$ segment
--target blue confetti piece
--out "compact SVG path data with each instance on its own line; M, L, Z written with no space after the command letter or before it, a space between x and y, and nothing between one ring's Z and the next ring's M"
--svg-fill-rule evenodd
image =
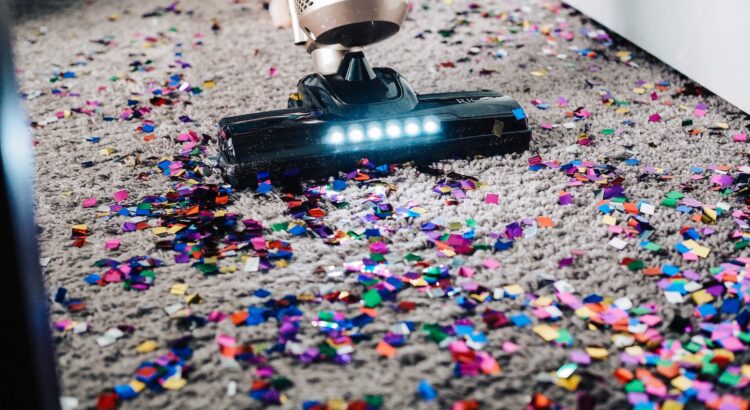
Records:
M55 302L58 303L63 304L65 301L67 293L67 289L63 287L59 287L56 292L54 299Z
M254 296L261 298L265 298L269 296L271 293L271 292L262 288L259 289L258 289L254 292Z
M288 231L293 235L298 236L304 234L306 231L305 227L301 225L296 225L291 229Z
M717 315L717 310L712 304L708 303L697 307L696 309L698 313L699 313L701 317L707 318Z
M138 395L128 384L123 385L116 385L114 388L115 393L117 394L119 398L126 400L134 398Z
M260 194L265 194L271 191L273 187L271 184L265 183L261 183L258 187L256 192Z
M427 380L423 379L419 382L417 390L423 400L428 401L432 401L437 397L437 393Z
M723 300L724 301L721 307L721 312L725 314L735 314L739 311L741 303L739 298L728 298Z
M669 276L673 276L679 273L680 271L679 267L672 265L664 265L662 268L662 273Z
M343 191L347 186L345 181L341 180L334 180L333 185L333 189L336 191Z
M90 285L93 285L97 283L101 278L99 275L95 274L90 274L84 278L84 281Z
M517 327L525 327L531 324L531 322L530 318L526 315L522 313L520 313L510 317L510 319L514 324Z
M524 112L523 108L519 108L521 107L514 109L513 108L512 112L517 120L522 120L522 119L526 118L525 112Z
M142 131L145 132L150 132L154 131L156 127L152 124L144 124L142 127Z

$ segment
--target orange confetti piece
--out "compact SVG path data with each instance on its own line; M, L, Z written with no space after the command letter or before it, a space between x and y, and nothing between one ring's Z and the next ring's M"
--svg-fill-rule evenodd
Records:
M396 356L397 350L392 346L386 342L384 341L380 341L376 347L376 351L383 356L384 356L390 359Z
M550 217L546 216L541 216L536 218L538 224L542 227L547 228L555 226L554 222Z

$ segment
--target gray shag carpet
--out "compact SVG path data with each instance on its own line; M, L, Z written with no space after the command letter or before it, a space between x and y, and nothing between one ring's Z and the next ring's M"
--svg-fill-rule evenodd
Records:
M187 333L162 310L184 299L169 293L174 284L183 282L204 301L190 307L202 318L216 310L230 313L261 302L252 292L262 287L277 297L309 290L347 289L360 294L355 274L329 277L323 272L370 255L366 240L349 240L335 247L318 238L293 236L285 232L266 233L268 238L289 240L295 253L289 265L264 272L243 272L206 276L188 264L174 264L173 253L155 248L156 237L150 230L122 233L123 218L97 218L97 207L113 204L112 193L125 189L133 200L166 192L173 182L153 170L158 160L180 152L175 137L190 130L216 137L219 118L284 107L297 81L312 69L308 55L291 45L290 32L273 28L263 7L256 1L185 1L179 1L180 13L163 10L169 2L87 1L21 21L15 28L17 73L30 119L34 122L37 218L46 286L52 296L59 286L86 303L85 313L71 313L58 303L51 303L52 322L67 319L88 322L87 333L53 331L63 395L78 400L80 408L93 408L101 391L127 382L139 364L167 351L167 342ZM691 167L718 164L744 164L745 146L733 142L731 135L748 125L746 116L716 96L672 95L689 82L669 67L629 45L618 43L610 47L586 18L554 2L481 1L473 9L469 1L416 1L400 34L366 51L373 65L394 67L420 92L493 89L517 98L528 114L534 135L530 152L494 158L442 162L440 168L476 178L487 186L450 206L432 190L440 178L406 167L381 180L394 186L387 199L396 208L418 203L425 211L412 222L399 218L365 223L368 195L385 191L382 186L350 184L342 194L351 206L342 210L325 203L327 225L344 232L377 226L384 232L394 273L408 270L401 258L411 251L432 262L477 267L474 280L490 288L516 283L532 293L551 294L549 289L539 289L539 278L567 280L579 293L660 304L665 326L676 311L690 316L692 307L669 305L654 280L619 264L624 256L645 258L647 264L682 263L673 247L690 218L659 206L650 220L657 230L651 239L668 249L667 256L651 256L632 238L622 252L607 244L611 236L596 210L597 197L592 186L568 187L568 177L556 170L529 171L527 159L535 155L565 163L573 159L612 164L621 168L629 198L658 204L666 193L691 180ZM304 365L292 358L276 354L270 361L277 372L293 381L283 408L298 408L306 400L357 399L367 394L384 395L386 408L446 408L460 399L476 399L486 408L522 408L534 391L541 391L567 407L576 407L576 394L550 384L544 375L566 362L569 349L546 343L528 328L506 327L488 332L488 350L502 366L501 375L455 378L450 353L415 331L393 360L383 358L373 349L391 325L404 320L445 325L468 314L449 298L431 298L410 288L398 296L417 303L409 314L381 306L376 321L364 330L374 336L357 344L351 365L324 363ZM187 385L178 391L144 392L121 408L259 408L261 404L247 396L253 376L252 368L226 366L214 341L221 332L244 342L274 342L278 330L275 320L256 327L236 327L226 320L192 329L194 353ZM511 250L495 254L485 250L455 258L439 257L419 228L420 223L476 220L476 237L485 239L515 220L548 215L557 225L517 241ZM619 360L609 332L592 330L568 312L558 324L570 330L576 346L607 345L611 357L588 367L587 388L603 409L628 407L621 386L610 377ZM92 264L102 258L124 259L144 254L165 260L147 292L127 291L118 283L103 287L83 282L87 275L104 271ZM149 100L149 90L177 72L203 93L181 97L178 105L155 107L145 118L154 121L156 139L145 142L140 120L103 121L105 115L117 117L131 99ZM228 209L267 226L291 220L277 190L265 196L239 191ZM733 252L731 218L723 218L714 227L719 233L703 241L712 251L709 257L689 265L697 270L716 265ZM303 305L304 340L315 342L322 339L309 323L321 308L356 313L359 305ZM96 339L118 324L134 326L134 332L103 348ZM427 379L439 392L437 401L421 401L415 390L420 379ZM87 223L88 243L80 248L71 246L71 226ZM522 301L505 299L486 305L511 314L523 310ZM636 180L646 166L661 167L671 178ZM718 193L700 187L691 194L700 201L716 203ZM669 81L665 91L634 93L641 82L654 84ZM632 102L624 114L603 101L607 95ZM143 340L156 340L160 347L153 353L141 354L135 349ZM592 115L579 121L565 114L583 106ZM560 191L573 192L573 205L557 205ZM521 348L512 355L501 350L503 341L514 340ZM692 117L698 102L709 105L706 117ZM117 251L106 250L103 243L116 237L122 243ZM496 269L483 268L483 261L492 256L502 264ZM485 204L485 193L499 193L498 205ZM98 197L96 208L83 208L83 199ZM590 134L593 144L576 144L581 133ZM559 260L578 254L571 266L559 267ZM65 71L75 71L76 77L49 81ZM64 111L79 107L96 111L90 115ZM555 33L559 27L575 36L569 41ZM479 330L486 330L478 314L470 316ZM632 63L626 63L617 51L631 51ZM226 394L231 381L237 382L237 395ZM647 118L658 111L663 120L650 123ZM534 106L533 99L550 105L545 111ZM692 128L680 125L686 117L696 121ZM149 70L131 70L136 59ZM209 143L207 158L216 154L215 143ZM625 165L627 158L638 158L640 165ZM705 129L702 135L689 135L691 128ZM102 138L97 145L86 140L94 136ZM233 257L220 265L239 264ZM587 48L597 57L580 55ZM559 108L559 96L570 102ZM158 16L142 16L159 8ZM212 18L221 28L212 32ZM195 122L182 123L185 114ZM215 173L206 181L219 182Z

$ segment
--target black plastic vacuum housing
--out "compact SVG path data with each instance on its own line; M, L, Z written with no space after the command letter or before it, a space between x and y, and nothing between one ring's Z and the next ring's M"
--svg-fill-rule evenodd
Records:
M220 166L225 177L233 186L240 188L257 186L258 175L275 174L297 167L305 178L323 177L353 169L356 162L365 157L375 164L413 162L420 164L429 164L442 159L479 155L488 156L528 150L531 134L523 109L510 97L491 91L461 92L417 95L405 79L391 68L371 68L362 52L350 52L344 57L336 74L327 75L311 74L299 81L297 94L290 97L288 109L225 118L220 121Z

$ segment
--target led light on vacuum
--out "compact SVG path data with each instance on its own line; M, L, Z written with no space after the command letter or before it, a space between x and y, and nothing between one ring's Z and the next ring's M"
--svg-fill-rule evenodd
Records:
M408 120L405 124L404 129L405 133L410 136L415 136L420 133L420 127L418 123L414 120Z
M371 123L370 125L369 123L367 130L367 134L370 139L377 140L381 138L383 134L383 131L380 125L376 123Z
M349 128L348 133L349 138L350 142L352 142L356 143L361 142L364 138L364 132L361 126L355 125L354 125Z
M437 118L433 117L428 117L424 119L423 124L423 128L424 132L428 134L432 134L437 133L440 129L439 121Z
M387 136L391 138L395 138L400 137L402 132L400 124L396 121L389 121L386 125L386 132Z
M340 127L335 127L330 130L328 140L329 138L329 142L336 145L340 144L344 142L344 134L343 129L339 128Z

